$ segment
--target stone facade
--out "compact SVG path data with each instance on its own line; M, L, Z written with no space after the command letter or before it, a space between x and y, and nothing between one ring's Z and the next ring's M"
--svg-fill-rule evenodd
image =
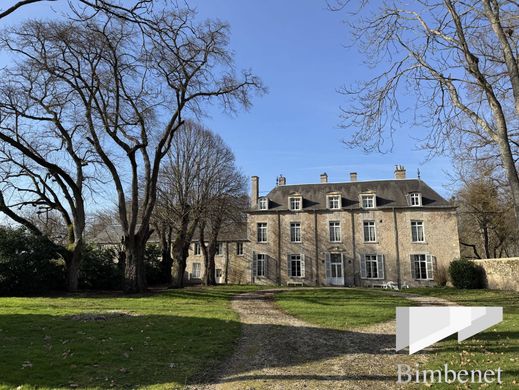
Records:
M439 268L447 268L450 262L460 257L456 210L421 180L405 178L405 168L397 166L394 179L384 181L358 182L356 174L352 175L353 183L328 183L326 175L321 175L320 183L311 185L286 185L286 179L282 177L275 188L263 198L254 193L258 187L259 178L253 177L252 207L247 218L247 232L249 252L252 256L252 279L254 283L285 285L293 283L311 285L379 286L389 281L402 285L417 286L435 285L435 274ZM341 198L340 207L336 209L328 207L328 197L335 195ZM362 194L374 195L374 207L363 207ZM295 223L300 225L300 238L295 243L291 235L291 225ZM303 206L298 210L290 210L290 197L300 198ZM412 223L418 223L423 232L418 239L412 237ZM340 230L339 239L332 241L331 224ZM265 242L261 242L265 237L258 238L258 229L263 229L265 223L267 236ZM418 204L411 205L410 194L417 194ZM366 236L365 229L373 231Z
M486 276L487 288L491 289L519 291L519 280L516 278L519 273L519 258L502 258L500 259L492 259L472 260L477 264L484 268Z
M298 284L313 286L333 285L344 286L381 286L387 282L411 286L430 286L435 284L435 276L439 268L448 268L449 263L460 256L456 211L454 207L419 179L405 179L405 168L397 165L394 180L358 181L356 172L351 174L351 181L346 183L328 183L327 174L321 175L319 184L287 185L284 177L278 178L276 187L263 197L259 197L259 177L253 176L251 182L251 207L247 214L247 222L241 240L244 254L237 255L236 246L238 241L222 238L223 252L216 257L216 266L223 275L218 281L224 282L226 269L229 283L248 283L281 285ZM196 243L192 243L187 270L189 279L196 281L195 268L200 267L200 276L204 271L203 256L194 254ZM300 210L291 210L289 198L299 198ZM372 199L373 204L363 204L365 195ZM330 228L333 224L336 237L332 240ZM330 203L330 197L334 197L335 204Z

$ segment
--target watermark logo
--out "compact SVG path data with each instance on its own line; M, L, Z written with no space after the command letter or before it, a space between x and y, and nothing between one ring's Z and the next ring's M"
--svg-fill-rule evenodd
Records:
M472 307L450 306L448 307L397 307L396 312L396 323L397 327L396 338L396 351L409 347L409 355L417 352L457 332L458 334L458 343L502 321L503 317L503 307Z

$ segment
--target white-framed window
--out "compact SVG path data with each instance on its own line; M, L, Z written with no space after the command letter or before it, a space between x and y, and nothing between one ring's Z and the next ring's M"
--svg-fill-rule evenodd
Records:
M199 279L201 276L201 263L195 262L197 263L192 263L192 275L191 273L192 278L197 279Z
M413 279L420 280L432 280L434 276L433 273L433 256L426 254L412 254L411 257L411 267L412 275Z
M265 277L266 273L266 264L267 258L266 254L257 254L256 265L256 276L259 277Z
M257 242L260 243L266 243L267 241L267 223L257 223Z
M268 210L269 202L268 198L264 197L260 197L258 201L258 209L261 210Z
M341 207L341 195L328 195L327 198L327 205L328 209L340 209Z
M292 278L302 278L305 276L305 272L304 255L298 254L291 254L289 255L288 256L288 276Z
M329 234L330 242L341 242L341 233L340 222L338 221L330 221L329 224Z
M223 270L218 268L215 270L215 274L216 278L222 278L223 276Z
M412 242L418 243L421 242L425 242L424 225L423 221L411 221L411 228Z
M243 247L243 242L237 242L236 245L236 255L241 256L244 254Z
M291 222L290 225L290 241L293 242L297 243L301 242L301 223L299 222Z
M364 242L376 242L376 236L375 221L363 221Z
M298 211L302 209L302 197L298 196L293 196L288 198L288 204L289 210L296 211Z
M367 209L375 208L376 206L376 196L373 194L364 194L362 195L361 196L361 204L362 208Z
M422 198L421 193L417 192L413 192L415 193L410 193L408 198L409 200L409 205L413 207L423 206L422 205Z
M215 255L219 256L223 254L223 244L222 242L218 242L216 245L216 250Z
M200 242L195 242L194 245L194 255L200 255L201 253L201 247Z
M369 254L361 256L361 278L366 279L384 279L384 256L375 254Z

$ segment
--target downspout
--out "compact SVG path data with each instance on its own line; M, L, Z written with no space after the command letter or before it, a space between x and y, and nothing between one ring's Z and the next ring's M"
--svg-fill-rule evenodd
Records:
M317 212L318 211L314 210L314 232L315 252L315 267L316 271L315 282L316 286L320 286L320 282L319 263L319 259L318 242L317 221Z
M353 257L352 261L353 267L353 282L354 288L356 285L356 271L355 267L356 261L356 242L355 231L356 233L355 224L354 212L353 209L350 213L351 217L352 243L352 253ZM346 283L346 276L344 279Z
M397 279L397 284L399 289L401 289L401 275L400 262L399 241L399 235L398 228L396 210L394 206L393 208L393 215L394 229L395 241L396 257Z
M277 268L277 282L278 286L281 286L281 227L280 216L280 212L278 211L277 215L278 235L277 233L278 242L278 246L277 250L278 254L277 255L278 259Z

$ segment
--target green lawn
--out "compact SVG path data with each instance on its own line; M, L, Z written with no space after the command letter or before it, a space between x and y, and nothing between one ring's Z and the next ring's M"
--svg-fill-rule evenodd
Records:
M410 289L409 292L444 298L458 303L464 306L503 306L503 322L459 344L455 335L435 345L430 353L430 360L427 365L428 369L440 368L447 362L452 370L495 369L499 367L503 370L503 380L504 384L500 387L496 385L480 386L485 389L500 388L510 389L519 388L519 293L515 292L488 290L459 290L448 288L433 288L429 289ZM448 388L448 385L434 386L441 388ZM478 388L477 385L471 388Z
M210 289L197 289L175 290L136 297L106 295L90 296L75 295L40 298L0 298L0 389L64 388L76 387L85 388L141 388L164 389L178 388L187 382L195 382L204 378L206 369L212 367L229 353L241 330L237 316L230 308L229 297L254 287L217 287Z
M389 295L386 291L369 289L310 289L306 290L295 290L276 294L276 301L278 306L287 313L303 320L330 328L342 330L348 330L394 319L396 306L407 306L411 303L406 299Z

